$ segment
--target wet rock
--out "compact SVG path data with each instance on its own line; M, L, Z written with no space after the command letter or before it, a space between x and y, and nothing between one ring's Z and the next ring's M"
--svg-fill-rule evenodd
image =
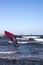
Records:
M12 61L15 65L16 61L14 58Z

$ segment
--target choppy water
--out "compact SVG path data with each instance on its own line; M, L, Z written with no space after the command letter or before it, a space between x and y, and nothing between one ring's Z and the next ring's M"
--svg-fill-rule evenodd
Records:
M6 38L0 38L0 65L43 65L43 45L41 44L32 44L34 43L30 44L18 44L17 47L14 47L14 45L9 43L8 42Z

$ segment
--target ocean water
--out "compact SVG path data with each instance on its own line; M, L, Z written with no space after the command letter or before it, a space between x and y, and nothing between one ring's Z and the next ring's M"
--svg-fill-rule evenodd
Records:
M9 43L7 38L5 37L0 37L0 65L43 65L43 44L38 44L34 43L30 44L19 44L15 47L13 43Z

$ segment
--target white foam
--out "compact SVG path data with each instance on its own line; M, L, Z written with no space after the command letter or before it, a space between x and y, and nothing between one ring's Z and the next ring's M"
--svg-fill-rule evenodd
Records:
M34 39L37 41L43 41L43 39Z
M7 54L16 53L18 51L12 51L2 52L1 50L0 54Z
M29 43L27 41L23 42L19 42L18 40L18 43L22 44Z

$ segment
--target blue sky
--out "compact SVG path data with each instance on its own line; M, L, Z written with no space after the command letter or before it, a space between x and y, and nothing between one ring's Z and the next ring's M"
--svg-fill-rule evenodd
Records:
M43 0L0 0L0 32L4 32L6 30L13 33L18 34L23 34L21 33L26 34L32 34L30 33L35 34L43 34Z

